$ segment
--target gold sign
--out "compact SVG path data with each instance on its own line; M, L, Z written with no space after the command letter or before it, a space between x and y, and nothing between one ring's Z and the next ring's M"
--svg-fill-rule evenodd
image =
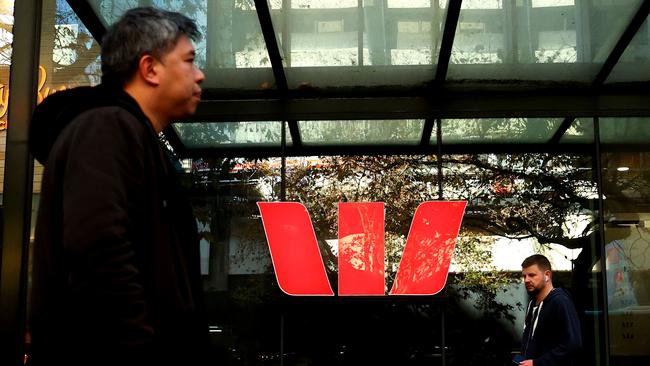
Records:
M39 103L46 97L58 91L64 90L68 89L68 86L63 86L56 88L45 87L47 79L47 72L43 66L39 66L38 88L37 93L37 103ZM10 92L8 86L0 83L0 130L5 130L7 127L7 113L9 97Z

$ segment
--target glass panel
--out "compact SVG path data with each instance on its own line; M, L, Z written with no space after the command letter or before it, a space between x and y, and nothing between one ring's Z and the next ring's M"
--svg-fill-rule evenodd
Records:
M441 365L443 334L442 306L447 296L440 294L433 297L403 297L398 299L394 297L354 298L347 297L313 298L287 297L285 308L285 344L288 364L359 365L381 365L426 364ZM303 203L311 217L315 233L333 289L337 293L338 241L338 201L368 202L385 202L385 246L386 290L391 288L414 211L422 201L437 199L437 170L434 156L334 156L330 157L288 158L288 165L295 161L295 166L287 171L287 200ZM455 319L447 318L456 328Z
M358 43L359 26L358 7L356 0L321 0L319 1L292 1L290 12L284 14L288 26L290 51L288 66L293 67L318 66L353 66L359 64Z
M648 118L628 117L630 118L600 118L600 135L601 143L605 144L614 143L628 143L647 144L650 139L650 119Z
M0 205L3 201L3 197L5 165L6 138L7 126L8 123L7 118L9 95L9 80L12 50L13 34L12 34L14 19L13 20L14 1L3 1L0 1Z
M333 144L415 144L420 142L422 131L424 124L424 120L356 120L354 121L299 121L299 128L303 143L312 145Z
M452 78L456 69L455 64L491 64L504 62L505 36L502 1L474 1L463 1L450 58L449 77Z
M429 2L391 2L388 8L385 0L376 0L363 1L361 8L358 1L324 0L320 1L291 1L291 7L286 7L281 11L272 11L274 26L279 35L285 56L283 60L288 68L286 72L290 88L306 89L310 88L385 85L418 85L434 78L436 68L431 66L437 61L441 20L444 14L436 4L433 8ZM422 65L422 67L394 68L386 69L381 66ZM335 73L331 67L338 67Z
M583 348L579 355L580 362L591 365L599 364L597 343L601 321L598 317L601 313L597 295L600 290L599 274L592 270L592 254L597 246L595 234L598 217L594 207L597 191L590 157L578 155L521 154L443 155L444 183L444 198L448 200L467 200L468 204L456 247L454 270L460 278L454 281L460 294L468 292L462 288L476 284L471 297L478 300L474 307L485 307L485 315L493 320L491 329L477 328L483 337L500 338L497 334L504 331L514 336L505 338L490 347L492 358L510 351L519 353L526 306L529 300L519 277L522 260L537 252L548 257L553 268L552 285L568 291L571 295L581 323L583 338ZM465 352L453 355L463 360L458 364L472 364L479 352L471 348L460 348ZM490 278L486 283L480 283L487 273ZM504 354L503 360L494 364L508 364Z
M576 10L574 1L558 0L539 0L532 2L532 9L521 8L518 12L518 21L530 19L528 27L531 31L530 38L524 36L518 39L519 62L524 63L561 63L568 64L577 62L577 42L576 23Z
M182 177L192 197L192 204L199 228L201 261L207 317L210 333L213 361L220 365L266 365L279 364L281 324L281 312L278 305L284 300L276 285L263 227L256 205L257 201L279 201L280 159L255 159L231 158L227 159L207 158L185 162L186 169Z
M641 365L650 363L650 349L645 345L650 329L648 325L650 320L650 259L647 254L650 249L650 171L650 156L648 152L634 151L630 152L610 152L602 154L602 167L605 221L605 254L609 327L611 365Z
M530 1L509 1L475 0L463 2L450 62L448 79L474 79L551 80L589 82L594 78L639 6L641 0L606 1L536 0Z
M173 124L174 128L185 147L190 149L199 148L240 147L267 146L280 146L281 142L281 128L282 122L231 122L209 123L179 123ZM287 145L291 144L290 133L286 132Z
M432 2L436 2L436 0L398 0L387 0L387 8L425 8L430 7Z
M523 118L505 118L503 119L460 119L442 120L442 139L443 143L455 143L464 144L480 142L481 143L542 143L548 141L553 135L561 123L563 119ZM432 137L432 141L435 141L435 137Z
M388 9L384 9L384 1L364 1L363 14L365 22L363 37L363 65L431 65L437 63L441 33L441 20L443 12L428 1L388 1ZM434 1L434 5L438 3Z
M231 0L154 0L147 2L166 10L179 12L195 20L203 36L196 44L197 54L196 64L205 71L206 77L203 84L204 88L215 88L244 90L273 88L274 82L270 61L255 9L252 0L239 1ZM143 1L133 0L89 0L90 4L105 24L112 24L127 10L141 5Z
M560 143L594 143L594 138L593 119L589 118L580 118L575 120L567 130L560 140Z
M113 23L128 9L138 7L139 5L139 0L88 0L89 3L99 18L106 27Z
M650 81L650 29L646 20L636 34L630 43L607 79L606 83L645 81Z
M291 0L291 7L294 9L337 9L346 8L357 7L359 1L355 0L295 0Z

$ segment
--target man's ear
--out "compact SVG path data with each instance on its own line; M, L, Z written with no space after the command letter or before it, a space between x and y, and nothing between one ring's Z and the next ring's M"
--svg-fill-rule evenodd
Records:
M159 61L151 55L146 54L141 57L138 64L138 75L148 84L156 86L160 83L158 71Z

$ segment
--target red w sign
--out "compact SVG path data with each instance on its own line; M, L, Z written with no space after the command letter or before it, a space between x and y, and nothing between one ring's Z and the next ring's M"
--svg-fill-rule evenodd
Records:
M444 289L458 233L467 201L429 201L421 204L415 212L396 277L389 295L433 295ZM309 215L303 204L291 202L258 202L275 272L280 288L289 295L317 295L332 296L333 292L330 286ZM384 203L371 202L367 203L339 203L339 233L338 238L339 252L338 293L342 296L373 295L384 295L385 280L384 275Z

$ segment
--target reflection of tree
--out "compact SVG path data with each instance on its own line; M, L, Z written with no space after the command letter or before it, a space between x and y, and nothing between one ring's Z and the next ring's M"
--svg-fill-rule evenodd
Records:
M260 247L266 248L264 237L260 221L256 219L256 202L277 199L272 192L261 192L260 187L272 187L276 184L275 177L269 174L264 163L257 160L252 161L238 158L206 158L193 161L190 172L182 175L182 183L190 189L195 216L203 228L200 232L201 238L206 240L210 245L210 273L206 282L206 291L226 290L229 271L228 257L238 262L258 267L270 264L267 250L260 251ZM267 291L249 291L232 295L238 299L257 304ZM235 239L237 243L237 248L230 248L230 244ZM270 268L264 268L262 272L269 272Z
M595 188L590 175L590 159L577 156L554 156L547 154L526 154L522 155L467 155L445 156L443 161L444 177L444 199L463 199L469 201L463 230L456 249L456 262L465 271L455 278L463 297L472 292L480 294L482 300L478 307L505 315L508 307L496 303L496 295L510 279L507 274L483 270L490 267L491 252L485 242L487 236L497 236L515 239L535 238L539 244L557 243L569 248L589 248L594 227L593 202ZM413 215L417 207L422 201L438 199L438 179L436 158L431 156L365 156L361 157L324 157L318 168L303 166L291 170L288 175L288 200L303 202L312 216L317 236L320 240L336 238L337 206L338 201L371 201L386 202L386 272L388 287L392 284ZM334 272L336 260L328 245L322 244L327 269ZM578 218L589 221L579 229L571 224ZM508 182L508 189L502 189L504 180Z
M497 271L493 265L490 244L495 236L513 239L534 239L540 244L556 243L572 249L583 248L585 277L595 261L591 256L592 233L595 229L595 186L592 182L591 158L573 155L527 154L506 154L502 155L462 155L444 156L442 164L444 173L443 198L468 200L468 207L456 248L455 262L463 271L451 279L462 298L474 293L479 296L478 308L511 318L510 308L497 302L497 295L512 279L511 275ZM326 240L337 238L338 219L337 202L385 202L386 283L388 289L392 286L414 212L421 202L438 199L438 163L435 156L356 156L352 157L324 157L317 159L290 159L287 177L287 200L304 203L310 214L330 278L336 282L337 256ZM279 176L277 167L257 161L217 160L203 160L203 168L192 175L195 196L219 196L220 205L227 205L227 213L221 217L249 217L256 212L255 200L271 199L259 191L260 184L273 187L277 200ZM246 169L232 169L237 165ZM260 241L257 236L250 241Z

